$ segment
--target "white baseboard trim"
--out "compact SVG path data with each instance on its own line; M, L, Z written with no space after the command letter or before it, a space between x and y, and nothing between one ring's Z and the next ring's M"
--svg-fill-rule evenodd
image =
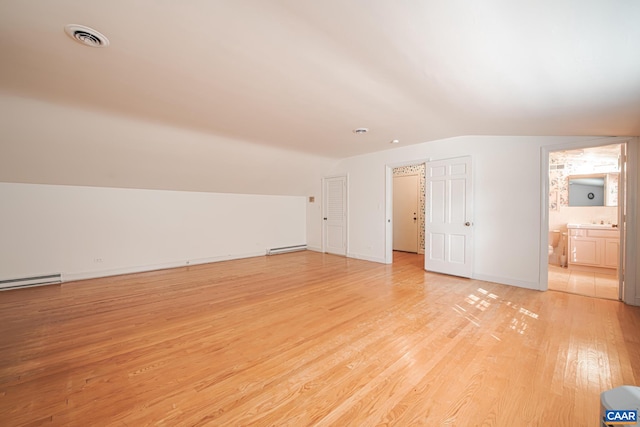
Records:
M314 252L318 252L322 253L322 247L317 246L313 246L307 245L307 250L314 251Z
M530 282L519 280L480 274L474 274L471 278L478 280L513 286L527 289L536 290L540 290L538 282Z
M385 258L383 257L376 257L365 255L358 254L354 253L347 253L347 257L349 258L353 258L367 261L385 264L386 262Z
M73 281L77 281L104 277L153 271L210 263L239 259L250 258L254 257L265 256L265 252L256 252L254 253L236 254L183 261L172 262L142 266L128 267L106 270L75 273L62 273L62 283Z

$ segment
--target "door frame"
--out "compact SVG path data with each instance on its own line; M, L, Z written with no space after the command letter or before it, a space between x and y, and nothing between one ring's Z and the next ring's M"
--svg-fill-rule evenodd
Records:
M385 251L384 264L392 264L393 260L393 168L423 164L425 164L425 169L427 161L428 162L432 160L429 158L418 158L402 162L392 163L387 163L385 166L385 204L384 208L385 234Z
M321 225L321 252L326 254L326 222L324 219L326 216L327 203L326 186L326 182L328 179L343 178L345 179L345 197L346 201L345 206L345 219L344 223L345 231L345 256L348 256L349 252L349 174L345 174L341 175L334 175L323 177L321 182L322 192L322 196Z
M605 137L584 141L563 143L541 147L541 209L540 244L539 289L543 291L548 290L548 243L549 221L549 156L550 152L594 147L626 143L627 163L627 170L625 186L625 196L623 202L626 209L626 219L621 230L621 244L625 246L620 251L619 266L625 266L623 279L623 272L619 271L619 280L622 291L622 301L628 304L635 304L636 262L636 238L629 239L628 236L636 236L637 174L637 163L638 147L634 141L635 137ZM622 286L624 280L625 287Z

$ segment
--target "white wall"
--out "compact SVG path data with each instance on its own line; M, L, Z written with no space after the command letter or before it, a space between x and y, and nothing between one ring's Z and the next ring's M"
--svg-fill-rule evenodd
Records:
M635 255L635 260L628 256L627 267L627 287L625 290L625 301L629 302L634 301L636 306L640 306L640 245L638 244L640 241L640 198L638 198L638 193L640 189L640 174L637 168L633 169L629 167L627 180L635 183L634 187L627 187L628 199L628 203L637 206L635 210L627 212L627 229L628 239L626 243L627 252ZM640 167L640 137L636 137L633 144L629 144L627 154L628 158L636 158L636 165ZM635 270L633 275L629 274L633 268L635 265Z
M314 202L309 202L307 198L307 220L306 224L307 228L307 245L308 249L320 252L322 249L322 181L317 179L317 187L309 193L314 197Z
M306 236L300 236L300 217L311 232L309 246L320 248L320 221L321 178L336 160L274 148L258 144L108 113L4 94L0 96L0 182L94 187L73 190L51 187L3 186L0 242L2 253L0 277L49 272L53 269L73 273L119 269L193 259L257 253L278 244L283 240L305 244ZM190 240L171 233L167 238L186 248L163 251L134 240L135 235L143 238L164 223L177 230L186 228L197 243L184 244ZM70 245L64 254L52 252L53 241L67 241L70 237L92 247L78 256ZM221 229L201 217L230 214L232 227ZM170 191L130 193L112 188L148 189L207 192L211 195L175 194ZM292 199L242 197L237 194L297 196L294 207L289 206ZM24 210L46 205L46 213L22 212L17 208L24 203ZM172 204L180 198L185 198L185 211L178 213ZM27 252L20 241L44 244L42 250L36 247ZM59 209L79 221L81 228L73 228L74 223L57 213ZM67 210L67 206L81 207L82 218ZM121 248L115 236L127 237L127 247ZM152 205L170 206L163 212L152 211ZM273 223L264 222L263 218L271 219L277 213L285 213ZM202 237L191 229L199 226L206 226ZM86 200L105 209L98 209L82 204ZM136 211L143 212L152 222L143 221ZM90 260L102 256L103 264L96 265ZM20 230L34 230L18 236L14 227ZM315 204L306 202L308 196L316 196ZM238 240L227 238L227 230L237 236ZM90 242L83 241L83 235L95 237ZM102 196L113 202L103 206ZM57 200L52 211L49 200ZM276 229L283 234L270 236ZM18 246L17 253L7 248ZM106 256L95 255L105 250Z
M0 183L0 237L0 280L26 277L41 274L62 273L65 280L77 279L181 265L252 256L264 255L267 248L306 244L306 202L304 197L226 194L28 184Z
M541 187L541 146L568 142L594 139L585 137L518 137L496 136L469 136L429 142L346 159L339 163L331 174L349 174L349 256L385 262L385 166L416 160L430 159L434 160L471 155L473 160L474 199L475 207L474 230L475 248L473 274L474 278L535 289L540 287L539 265L540 261Z

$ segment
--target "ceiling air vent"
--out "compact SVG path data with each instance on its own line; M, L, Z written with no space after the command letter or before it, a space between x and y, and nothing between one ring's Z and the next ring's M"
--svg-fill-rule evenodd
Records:
M86 46L100 48L109 46L109 40L102 34L96 30L85 26L74 24L65 25L65 31L71 38L80 43Z

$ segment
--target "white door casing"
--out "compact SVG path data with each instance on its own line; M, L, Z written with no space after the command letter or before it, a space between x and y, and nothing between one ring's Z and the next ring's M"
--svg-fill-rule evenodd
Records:
M347 183L346 176L339 176L337 177L325 178L323 188L324 195L323 212L323 251L329 253L346 256L347 248Z
M627 194L627 173L628 169L627 156L627 142L621 144L621 152L619 164L620 169L620 173L618 181L618 224L619 232L618 255L619 257L617 261L619 286L618 289L618 300L625 301L625 289L627 285L626 280L626 240Z
M602 137L587 141L567 142L541 147L540 175L541 179L541 210L540 214L541 222L540 229L539 290L547 290L549 277L547 252L549 225L549 193L550 189L549 160L550 154L555 151L573 150L617 144L622 144L621 161L618 192L618 226L620 234L619 243L619 296L624 303L640 306L640 285L636 286L637 269L636 271L637 245L634 238L629 240L628 236L635 236L637 228L636 220L637 216L638 160L638 149L640 138L636 137Z
M473 260L473 214L472 189L471 156L428 162L426 166L426 212L425 235L426 239L425 258L425 270L441 273L470 278L472 274Z
M418 253L418 217L419 175L393 176L393 249L401 251Z

